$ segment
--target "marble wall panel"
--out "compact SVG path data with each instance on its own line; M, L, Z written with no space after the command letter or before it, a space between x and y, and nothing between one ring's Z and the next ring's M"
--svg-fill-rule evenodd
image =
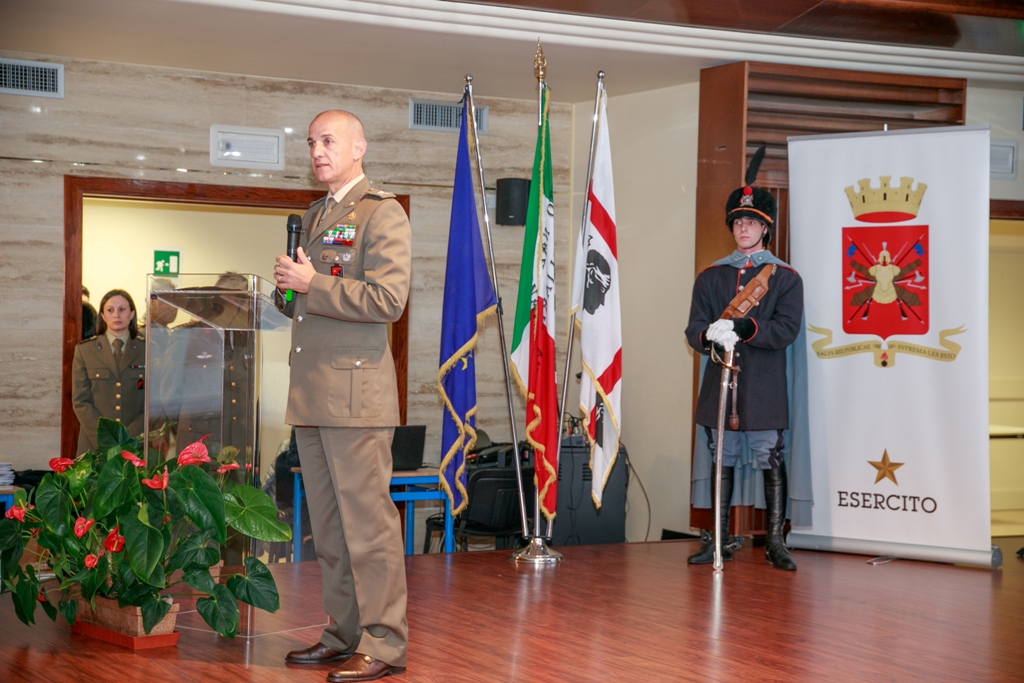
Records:
M408 130L409 97L456 102L461 95L462 83L454 83L451 93L401 91L67 59L0 51L0 56L65 63L65 100L0 95L0 288L0 444L0 460L14 462L17 468L44 467L59 444L63 286L63 178L65 174L136 178L161 181L308 189L319 187L309 168L305 134L311 117L326 108L348 108L363 119L369 140L366 173L384 188L410 196L414 240L413 285L410 314L409 422L428 425L427 461L438 459L441 414L436 392L441 311L456 134ZM500 177L530 177L536 137L536 102L480 98L477 106L490 106L490 131L480 142L488 185ZM286 170L267 173L212 167L209 162L209 126L214 123L292 129L285 139ZM567 257L572 116L570 105L551 105L551 124L555 191L560 316L564 316L567 294ZM497 439L508 439L509 428L496 324L492 321L482 337L478 361L479 422ZM494 226L495 250L506 309L507 335L510 339L522 246L523 228ZM521 439L523 407L516 404ZM565 329L559 331L558 348L564 348Z

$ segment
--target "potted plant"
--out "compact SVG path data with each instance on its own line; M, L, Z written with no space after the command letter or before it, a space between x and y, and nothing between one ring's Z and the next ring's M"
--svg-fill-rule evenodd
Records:
M201 595L195 606L205 622L225 638L236 635L240 615L236 599L272 613L280 607L276 584L266 565L254 557L245 557L243 573L229 574L216 583L209 570L221 561L220 546L226 542L229 528L257 540L279 542L291 539L289 526L277 520L276 506L265 492L235 479L241 474L237 448L226 447L213 458L202 440L185 447L177 457L166 455L166 449L151 449L150 464L142 460L140 443L118 422L103 418L98 425L98 450L73 459L57 458L50 461L51 470L29 497L21 496L0 522L0 587L11 594L18 619L32 625L38 605L55 621L59 612L72 625L79 615L79 600L88 603L89 612L97 610L97 599L115 601L120 608L140 608L144 632L149 634L171 609L173 587L182 583ZM40 567L48 567L58 581L59 599L54 603L40 585ZM39 549L34 562L21 567L21 558L32 537Z

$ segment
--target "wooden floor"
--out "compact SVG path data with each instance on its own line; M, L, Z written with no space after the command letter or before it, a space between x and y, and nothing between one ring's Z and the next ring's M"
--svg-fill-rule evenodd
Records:
M569 681L930 681L1024 681L1024 561L1014 554L1022 539L999 539L1004 547L1005 565L996 571L908 561L872 567L860 556L794 551L800 570L786 573L765 565L761 549L744 548L717 580L709 567L688 567L684 558L696 548L690 541L563 548L567 560L556 568L536 569L514 565L505 551L408 557L410 647L408 672L395 683L510 681L538 683ZM320 577L316 562L273 567L284 605L277 615L258 614L255 637L230 641L214 635L183 605L179 647L134 653L71 633L64 622L52 623L39 611L39 624L27 628L15 619L9 595L0 599L0 682L142 681L148 683L322 681L330 667L296 667L283 664L286 651L315 643L326 618L320 604Z

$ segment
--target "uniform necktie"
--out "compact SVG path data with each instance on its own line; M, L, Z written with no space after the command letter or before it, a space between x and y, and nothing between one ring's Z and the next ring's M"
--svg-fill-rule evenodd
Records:
M124 345L124 341L121 339L114 339L113 344L114 349L113 353L116 365L120 368L122 357L122 349Z
M337 204L333 196L328 198L326 203L326 207L320 219L321 224L328 214L329 215L334 208Z

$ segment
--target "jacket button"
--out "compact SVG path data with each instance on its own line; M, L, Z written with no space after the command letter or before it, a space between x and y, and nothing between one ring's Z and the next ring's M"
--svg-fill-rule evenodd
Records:
M301 322L303 320L303 316L302 315L298 315L300 316L297 316L297 322Z
M301 352L301 347L296 346L294 351L297 353Z
M236 382L232 381L234 382L231 382L231 386L234 387L236 386Z
M121 398L121 394L115 394L115 399L119 399Z
M232 419L232 421L237 421L237 416L233 416Z
M356 367L361 366L361 361L359 360L358 359L355 363Z
M203 369L206 369L208 365L204 364L202 366Z
M120 387L121 385L121 383L120 382L116 382L115 385L116 387Z
M121 422L120 418L115 418L116 423L117 422Z
M98 373L94 376L97 378L101 377L100 376L100 374Z
M237 399L232 399L231 402L232 404L236 404L237 403Z
M120 409L122 408L118 405L119 406L115 406L115 410L118 411L122 410Z

